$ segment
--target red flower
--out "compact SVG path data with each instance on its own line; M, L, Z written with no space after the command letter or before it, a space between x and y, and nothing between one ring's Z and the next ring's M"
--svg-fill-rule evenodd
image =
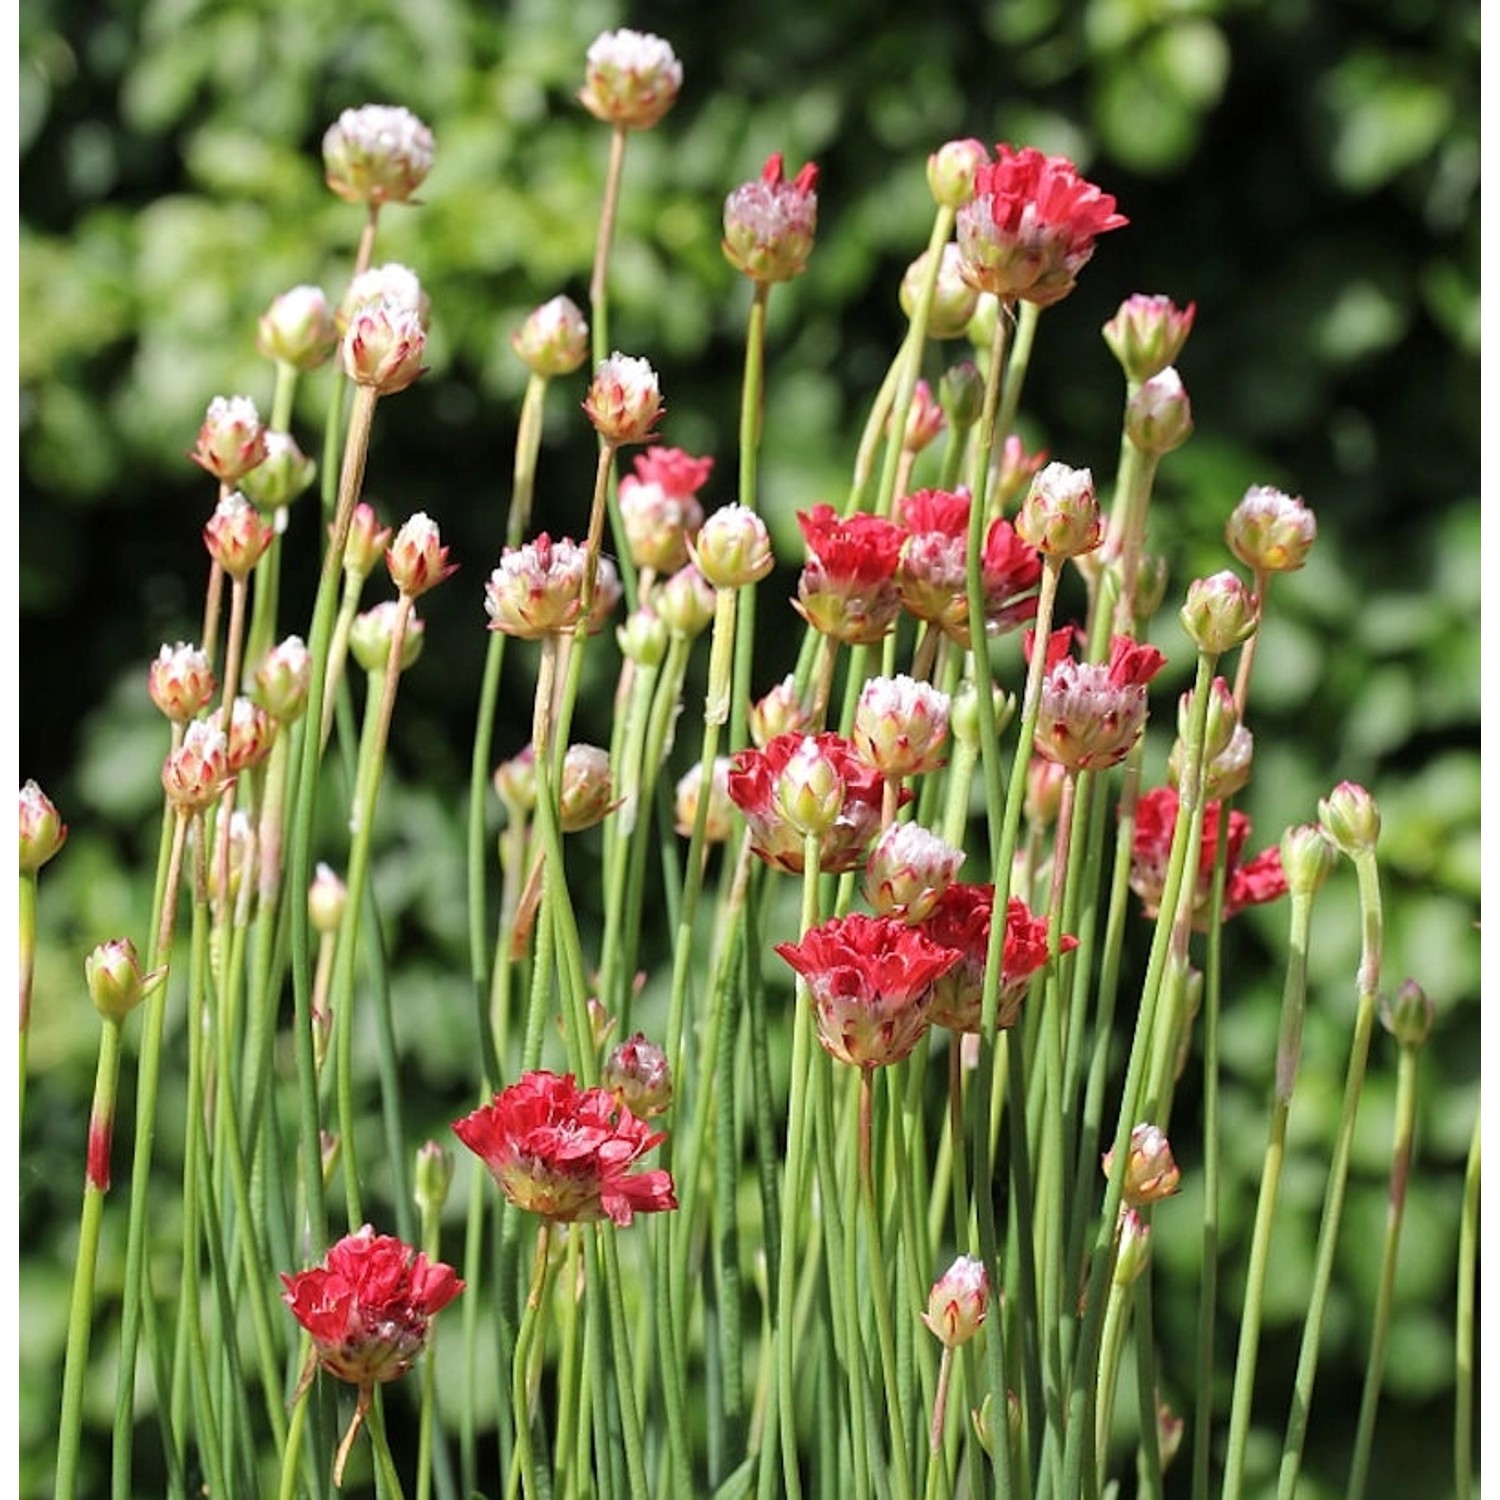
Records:
M1055 631L1048 643L1049 668L1042 689L1035 744L1038 753L1073 770L1099 770L1124 760L1143 730L1147 712L1147 685L1167 659L1156 648L1139 644L1124 635L1112 638L1110 661L1101 664L1079 663L1067 654L1067 635Z
M771 866L793 874L803 872L804 836L790 825L776 802L776 789L782 774L808 736L792 731L772 737L762 749L744 748L733 757L728 777L728 794L746 819L754 852ZM884 777L859 759L851 742L830 731L811 736L824 756L834 765L844 785L839 814L820 842L820 870L825 873L843 873L860 865L880 825Z
M1138 799L1131 857L1130 886L1142 899L1146 917L1156 916L1166 875L1179 804L1178 793L1167 786L1146 792ZM1287 885L1278 847L1272 846L1242 865L1239 859L1252 829L1249 817L1239 810L1230 810L1226 849L1227 867L1224 913L1226 919L1246 906L1274 900L1286 892ZM1200 927L1207 917L1222 804L1212 800L1205 805L1194 898L1194 923Z
M958 951L959 962L934 983L930 1023L961 1032L978 1032L982 1007L982 991L995 893L993 884L954 883L943 893L931 915L919 928L938 945ZM1048 921L1032 914L1024 901L1012 896L1008 902L996 1025L998 1031L1008 1029L1016 1023L1032 977L1049 960ZM1062 935L1059 950L1066 953L1077 946L1076 936Z
M1096 235L1125 225L1129 220L1115 211L1115 198L1080 177L1074 164L1063 156L1047 156L1032 146L1018 150L1000 143L995 162L981 166L976 173L973 199L958 211L956 229L963 274L970 284L1004 299L1019 298L1044 306L1055 304L1072 290L1077 274L1092 256Z
M882 638L893 624L901 604L893 579L905 532L890 520L860 511L843 518L829 505L821 504L797 516L810 554L799 581L796 609L816 630L849 644L870 644Z
M865 1069L899 1062L910 1054L926 1029L933 981L959 961L959 953L939 946L921 932L892 917L873 917L856 913L809 930L798 944L780 943L775 950L805 979L810 991L821 1045L836 1059Z
M783 154L775 153L766 160L760 177L735 188L724 201L722 250L732 265L755 281L768 284L792 279L804 270L814 244L817 216L816 186L819 173L816 163L806 163L791 183L785 181Z
M604 1088L578 1089L573 1076L534 1070L452 1127L460 1140L481 1158L509 1200L517 1206L557 1222L593 1221L607 1216L618 1225L629 1225L635 1212L656 1212L678 1207L670 1172L660 1169L631 1174L629 1167L666 1137L664 1132L653 1132Z

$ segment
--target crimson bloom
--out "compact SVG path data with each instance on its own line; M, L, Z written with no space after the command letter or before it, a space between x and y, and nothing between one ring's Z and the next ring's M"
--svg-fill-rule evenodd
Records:
M993 884L953 883L946 890L919 929L937 944L957 951L960 960L935 982L929 1021L958 1032L979 1032L983 987L995 893ZM1049 960L1048 923L1045 917L1034 916L1023 900L1012 896L1008 903L996 1021L997 1030L1007 1030L1016 1023L1033 975ZM1077 946L1076 936L1062 935L1059 950L1066 953Z
M703 523L703 511L697 496L713 469L712 457L695 457L678 448L653 446L634 458L634 472L622 476L617 487L621 514L633 558L639 568L649 567L663 574L674 572L688 561L687 539L696 535Z
M746 819L753 851L765 862L790 874L803 871L804 835L790 823L777 799L778 786L787 767L809 738L842 780L842 796L835 818L820 839L820 870L824 873L842 873L860 866L880 826L885 777L859 759L852 742L837 734L825 731L812 737L792 731L772 737L762 748L744 748L733 757L728 776L728 795Z
M800 942L777 944L776 951L804 978L810 991L820 1043L836 1059L864 1069L896 1063L909 1056L927 1027L933 982L960 960L957 951L940 947L920 931L893 917L874 917L858 913L826 922L806 932Z
M601 1088L578 1089L574 1077L541 1070L528 1073L476 1111L452 1125L460 1140L481 1158L510 1202L553 1222L587 1222L607 1217L619 1226L629 1225L635 1212L656 1212L678 1207L671 1173L663 1169L632 1173L629 1167L666 1137L664 1132L653 1132L610 1092Z
M1131 855L1130 886L1142 899L1146 917L1156 916L1165 880L1179 805L1178 793L1167 786L1146 792L1138 798ZM1272 901L1286 892L1287 884L1279 848L1273 845L1243 864L1239 861L1252 829L1249 817L1239 810L1230 810L1226 849L1227 867L1224 910L1226 920L1248 905ZM1207 920L1222 804L1218 800L1205 803L1194 898L1194 921L1199 927Z
M1130 751L1143 730L1147 713L1147 685L1167 660L1160 651L1124 636L1113 637L1108 663L1079 663L1066 653L1072 628L1054 633L1048 644L1048 670L1042 689L1035 741L1036 752L1074 771L1103 769L1121 762Z
M816 187L819 171L816 163L806 163L791 182L785 180L783 154L774 152L766 161L759 178L742 184L729 194L724 204L722 251L733 266L754 281L767 284L789 280L803 271L813 248L817 217Z
M869 644L881 639L892 626L901 606L894 577L905 532L892 521L863 511L841 517L831 505L820 504L807 511L796 515L810 554L800 577L795 608L816 630L848 644Z
M1072 290L1078 273L1092 256L1096 235L1125 225L1129 220L1115 211L1116 199L1081 177L1075 165L1064 156L1048 156L1032 146L1016 150L1003 142L996 149L996 160L977 169L972 200L957 212L956 231L963 274L970 284L1004 299L1019 298L1044 307L1057 303Z

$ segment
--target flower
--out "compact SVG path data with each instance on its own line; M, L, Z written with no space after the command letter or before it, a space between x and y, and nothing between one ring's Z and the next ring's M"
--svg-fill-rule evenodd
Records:
M163 967L143 974L135 945L127 938L108 941L96 946L85 959L85 975L90 997L99 1013L105 1019L121 1022L157 987L167 970Z
M1113 637L1108 663L1079 663L1066 653L1066 644L1044 679L1035 738L1036 752L1073 770L1096 770L1115 765L1125 758L1143 730L1147 713L1147 684L1167 659L1160 651L1122 636Z
M1143 383L1175 363L1191 331L1195 314L1195 304L1191 303L1184 309L1178 309L1167 296L1138 294L1125 299L1113 318L1102 327L1104 338L1131 383Z
M996 146L996 160L976 168L973 198L957 211L956 234L969 283L1002 299L1019 298L1046 307L1070 293L1080 270L1092 256L1096 235L1125 225L1129 220L1115 211L1115 198L1080 177L1074 164L1063 156L1048 156L1033 147L1015 149L1003 143Z
M196 720L187 726L181 745L169 753L164 762L162 773L163 786L168 799L179 812L192 813L201 812L216 801L228 778L228 742L225 734L216 721Z
M342 200L376 206L388 202L408 202L431 170L435 144L431 130L406 107L369 104L344 110L324 134L322 148L327 186Z
M1130 887L1142 899L1145 916L1155 917L1161 898L1179 806L1178 793L1164 786L1143 793L1137 801L1129 880ZM1227 868L1224 909L1226 919L1250 904L1260 904L1277 898L1287 890L1279 848L1271 847L1242 866L1240 858L1251 831L1249 816L1236 809L1230 811L1226 850ZM1207 919L1222 803L1211 800L1205 804L1194 897L1195 926Z
M541 1070L528 1073L485 1105L452 1125L460 1140L483 1161L510 1202L553 1222L583 1222L608 1217L619 1226L629 1225L635 1212L658 1212L678 1207L671 1173L662 1169L633 1173L630 1166L665 1138L665 1132L654 1132L604 1088L578 1089L574 1077Z
M964 1034L979 1031L995 891L992 884L953 883L941 896L921 928L933 941L958 953L959 961L935 982L930 1022ZM1023 900L1013 896L1008 901L996 1014L996 1030L1007 1030L1016 1023L1033 975L1046 964L1050 956L1047 919L1033 915ZM1077 938L1064 934L1059 941L1060 953L1077 947Z
M909 1055L927 1028L933 981L959 961L960 955L933 942L919 928L909 927L898 919L853 913L809 929L798 943L776 944L776 950L806 981L821 1045L836 1059L864 1069L893 1064Z
M582 407L601 437L616 446L646 442L663 411L657 374L648 361L616 352L598 365Z
M1047 556L1069 558L1094 550L1102 541L1103 527L1091 472L1053 461L1035 475L1016 520L1016 532L1023 542Z
M20 787L18 833L20 874L33 874L55 856L66 840L68 831L55 805L33 778Z
M856 704L851 737L861 759L890 779L931 772L942 764L942 751L948 736L950 700L947 694L929 684L901 674L891 677L873 677L865 681Z
M254 402L246 396L223 397L217 396L210 401L194 447L188 456L225 485L231 486L261 462L265 455L265 431Z
M451 575L458 567L447 562L449 548L442 545L438 526L424 512L418 512L411 516L399 530L386 553L388 570L400 593L411 598L418 597Z
M585 549L567 538L553 542L545 531L531 542L504 551L486 586L485 607L490 617L490 628L526 639L536 639L575 626L579 616L586 559Z
M210 703L217 685L206 653L199 648L180 642L173 646L163 645L148 669L148 691L152 701L170 721L186 723L197 717Z
M766 160L760 177L740 185L727 196L723 212L723 252L733 266L756 282L767 284L790 280L803 271L813 247L817 216L816 182L820 171L815 163L807 162L789 184L784 177L784 157L776 152Z
M1257 572L1293 571L1302 567L1316 538L1316 517L1303 501L1268 486L1251 486L1226 523L1226 540L1237 558Z
M274 721L281 723L291 723L298 719L305 710L311 683L311 653L301 637L293 635L276 644L257 667L254 676L257 699Z
M1172 1196L1178 1190L1180 1175L1167 1138L1160 1127L1142 1122L1134 1127L1126 1160L1122 1199L1128 1207L1137 1209ZM1112 1148L1102 1156L1102 1166L1106 1177L1112 1177L1114 1152Z
M697 536L688 543L689 550L700 571L715 588L742 588L757 581L773 571L775 560L766 524L754 511L738 503L731 503L713 512L704 523Z
M616 1095L623 1107L643 1120L663 1113L670 1107L673 1091L670 1068L665 1052L638 1031L625 1041L615 1046L601 1068L601 1086Z
M893 578L905 533L892 521L863 511L841 518L831 505L819 504L810 511L796 513L810 555L800 575L795 608L815 629L847 644L870 644L881 639L893 625L901 605Z
M971 1339L986 1319L989 1300L989 1279L984 1263L977 1258L960 1255L931 1288L927 1310L921 1315L924 1323L947 1349L955 1348Z
M220 499L213 514L203 528L204 541L211 558L232 578L241 582L248 578L275 538L275 530L244 495L236 490Z
M550 378L570 374L581 366L589 353L589 328L582 312L569 297L558 295L533 310L511 339L513 349L534 374Z
M228 772L232 775L259 765L269 756L276 736L276 723L260 704L245 696L237 696L231 703L228 723L226 756Z
M858 758L850 741L829 731L810 736L795 731L774 736L762 748L744 748L732 758L727 785L730 797L746 819L753 851L769 865L792 874L803 871L804 837L785 817L776 794L787 766L810 738L822 758L837 771L843 794L835 819L819 839L820 871L839 874L859 866L880 825L884 778Z
M679 449L653 446L634 458L634 472L621 477L618 487L619 508L635 565L664 573L673 572L688 560L690 540L703 524L703 510L696 496L712 470L713 458L696 458Z
M914 822L894 822L884 831L866 861L863 885L865 898L877 914L894 916L910 925L923 921L956 877L966 855L923 826Z
M589 47L586 56L586 84L577 97L596 119L626 128L645 129L656 125L677 101L684 73L671 45L659 36L623 28L600 34Z
M388 296L359 306L351 317L340 348L343 370L356 384L373 387L379 396L397 393L412 384L423 372L422 360L426 336L422 318L417 310Z

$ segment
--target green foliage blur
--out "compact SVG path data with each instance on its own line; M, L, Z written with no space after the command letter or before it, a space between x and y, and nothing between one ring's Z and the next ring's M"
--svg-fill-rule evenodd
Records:
M899 6L884 0L767 0L755 5L333 0L23 0L20 17L20 768L56 801L73 834L41 879L40 932L21 1185L21 1494L46 1492L97 1026L81 985L82 955L97 940L145 930L165 728L145 695L145 666L163 642L197 639L213 485L186 457L210 397L246 393L269 411L272 372L254 350L255 320L278 292L307 281L340 295L362 219L322 184L321 133L344 106L404 103L433 127L438 155L419 207L385 213L378 258L412 265L433 301L428 376L380 411L366 492L390 521L431 513L462 571L423 603L429 650L402 688L377 885L405 1012L419 1130L442 1131L471 1074L464 994L462 810L485 634L480 595L503 534L523 370L508 339L530 308L562 291L585 307L609 133L575 103L588 43L619 24L667 36L685 65L682 99L659 128L631 137L612 283L612 344L657 366L668 408L664 440L718 460L708 502L731 498L746 288L719 253L721 200L773 151L821 165L819 242L806 275L771 298L762 492L774 537L794 556L795 510L842 498L862 421L904 326L895 288L931 222L925 156L946 139L966 135L1070 153L1129 217L1043 323L1022 414L1032 447L1112 476L1123 385L1098 329L1133 291L1197 303L1197 323L1181 362L1197 431L1162 467L1151 534L1168 553L1174 598L1191 578L1228 566L1222 521L1250 483L1303 495L1320 522L1309 567L1277 582L1252 701L1258 763L1245 801L1260 850L1344 777L1374 790L1383 812L1387 988L1413 974L1435 1002L1372 1495L1393 1500L1451 1494L1455 1245L1463 1161L1479 1094L1478 4L1427 0L998 0ZM1358 938L1353 880L1346 865L1319 898L1304 1062L1273 1262L1250 1477L1263 1482L1280 1445L1352 1015ZM1302 1495L1341 1494L1367 1344L1388 1169L1395 1044L1375 1038ZM1286 912L1247 912L1225 1021L1224 1390L1264 1134ZM1182 1202L1158 1218L1162 1385L1190 1397L1197 1278L1190 1143ZM575 408L583 387L549 405L535 528L577 534L586 516L595 450ZM310 601L319 521L312 495L296 505L283 597ZM316 454L327 387L304 380L293 430ZM496 740L502 757L528 738L529 691L518 682ZM114 1385L105 1326L89 1419L107 1427ZM1187 658L1170 608L1159 638L1186 685ZM582 738L606 739L608 703L584 715ZM107 1228L101 1298L124 1253ZM760 690L783 671L770 636Z

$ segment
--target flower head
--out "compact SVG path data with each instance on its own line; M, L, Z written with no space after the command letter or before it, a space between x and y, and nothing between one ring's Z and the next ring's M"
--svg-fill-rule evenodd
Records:
M221 498L203 530L204 541L211 557L231 578L243 582L255 568L275 537L275 529L242 493L235 491Z
M1122 1200L1129 1208L1137 1208L1160 1201L1176 1193L1181 1178L1167 1138L1159 1127L1142 1122L1133 1128L1126 1162ZM1112 1149L1103 1154L1102 1164L1106 1177L1112 1177L1114 1153Z
M1127 438L1140 452L1159 457L1181 446L1191 434L1193 427L1190 401L1180 376L1174 367L1168 366L1134 389L1127 402L1124 425Z
M600 34L590 46L586 56L586 84L577 97L596 119L627 128L644 129L656 125L677 100L683 78L682 67L669 43L656 35L623 28Z
M387 565L392 578L401 594L415 599L448 577L457 569L457 565L447 563L449 549L442 544L438 527L425 513L419 512L409 518L396 535L386 554Z
M1098 770L1123 761L1143 731L1147 714L1147 685L1166 660L1160 651L1117 635L1112 641L1108 663L1081 663L1064 653L1050 668L1043 684L1035 741L1037 752L1073 770Z
M261 765L269 755L276 735L276 724L262 706L246 696L237 696L231 704L227 735L227 767L231 775Z
M601 1086L616 1095L623 1107L642 1119L651 1119L670 1108L673 1092L669 1062L663 1049L647 1039L643 1033L636 1031L630 1038L614 1047L601 1067Z
M217 722L199 719L187 726L181 745L165 758L162 773L163 786L168 799L178 811L189 813L201 812L216 801L229 776L227 737Z
M585 549L567 538L553 542L545 531L531 542L505 550L486 587L485 604L492 628L524 639L536 639L575 626L579 616L586 561Z
M922 1315L923 1322L947 1349L955 1348L971 1339L986 1319L989 1300L989 1279L984 1263L975 1257L959 1256L948 1270L932 1286L927 1309Z
M1351 858L1372 852L1377 846L1381 823L1379 808L1371 794L1362 786L1346 780L1338 784L1328 797L1320 799L1318 804L1319 822L1342 853Z
M935 201L941 206L959 209L973 196L978 171L989 162L989 152L984 143L975 138L951 139L928 156L927 179Z
M407 108L396 106L371 104L344 110L325 133L322 145L326 183L344 201L374 205L409 201L431 171L435 144L431 130Z
M1251 486L1226 523L1226 539L1236 558L1258 572L1292 571L1302 567L1316 538L1316 517L1303 501L1268 486Z
M852 729L852 739L860 758L887 777L900 778L929 772L942 764L942 753L948 734L950 703L948 695L929 684L901 674L891 677L872 677L864 683L856 705Z
M758 283L775 283L792 279L804 270L814 244L817 216L817 164L806 162L792 182L785 181L783 155L777 152L768 158L759 177L737 187L726 198L723 215L724 234L722 245L725 256L735 268Z
M430 300L416 272L404 264L397 262L386 262L367 268L352 279L339 306L336 322L341 332L346 331L351 321L360 311L386 302L415 314L423 330L427 328L430 317Z
M359 666L369 673L383 673L387 671L399 619L399 606L396 600L385 600L356 616L350 627L349 648ZM399 670L403 672L413 665L421 653L425 636L425 624L414 610L409 610L401 636Z
M927 336L936 339L957 339L965 334L977 308L979 292L962 277L961 260L957 245L949 240L940 253L928 318ZM916 308L919 291L929 273L931 252L925 251L908 266L900 284L899 301L903 311L909 319Z
M1123 302L1113 318L1103 326L1103 336L1131 383L1143 383L1176 362L1191 330L1195 314L1195 304L1191 303L1184 309L1178 309L1167 296L1134 294Z
M605 1088L578 1089L573 1076L534 1070L452 1127L461 1141L481 1158L510 1202L520 1208L557 1222L582 1222L608 1217L618 1225L629 1225L635 1212L656 1212L678 1207L671 1175L665 1170L630 1172L636 1161L666 1137L663 1132L653 1132Z
M416 309L388 297L359 306L350 318L340 350L344 372L357 384L374 388L378 395L389 395L409 387L423 372L422 360L426 336L422 318Z
M1091 471L1053 462L1036 474L1014 524L1022 541L1048 556L1070 558L1094 550L1102 541L1103 529Z
M264 357L305 372L319 367L330 358L338 342L338 332L329 298L319 286L302 284L278 295L258 320L256 349Z
M650 568L660 573L672 572L687 562L689 542L703 524L703 511L697 495L714 467L712 458L696 458L679 449L653 446L634 458L633 472L622 476L618 487L619 508L634 562L641 568Z
M1003 143L996 147L996 160L976 169L973 198L957 212L956 232L968 279L975 286L1002 299L1019 298L1047 307L1071 292L1078 273L1092 256L1096 235L1126 225L1127 219L1115 211L1115 199L1080 177L1074 164L1063 156L1048 156L1031 146L1017 150Z
M212 700L217 684L206 653L197 647L180 642L173 646L163 644L148 670L148 691L153 702L170 721L187 724L199 715Z
M966 856L932 831L914 822L894 822L885 829L866 861L863 886L865 898L877 914L894 916L911 926L927 918L955 878Z
M864 1069L893 1064L909 1055L927 1028L932 982L956 963L960 955L933 942L921 931L891 917L872 917L857 913L809 929L798 943L778 943L776 950L807 982L821 1045L836 1059Z
M285 724L296 721L305 710L311 683L311 653L301 637L292 634L277 644L258 665L254 674L257 699L274 721Z
M1189 585L1180 616L1184 629L1201 651L1219 655L1241 644L1254 633L1259 623L1260 600L1232 570L1225 569L1208 578L1196 579Z
M19 869L22 874L34 873L55 856L66 840L68 830L53 803L35 780L28 780L19 790Z
M801 574L794 607L816 630L848 644L870 644L882 638L893 625L901 605L894 578L904 534L901 528L885 518L859 511L843 518L827 503L796 515L810 554Z
M642 443L650 438L663 410L657 374L648 361L616 352L598 365L583 406L593 426L607 442L619 445Z
M569 297L558 295L533 310L511 339L513 349L533 373L549 378L570 374L582 365L589 352L589 328L582 312Z
M581 743L569 745L565 753L559 788L559 821L562 832L577 832L596 825L616 806L608 752L600 747Z
M728 784L730 761L728 756L715 756L709 781L708 804L705 814L703 837L708 843L722 843L728 840L734 829L734 805L730 797ZM674 792L674 828L680 836L691 837L703 792L703 767L701 761L695 761L679 780Z
M210 401L194 447L188 456L225 485L231 486L261 462L265 455L265 430L253 400L244 396L225 397L217 396Z
M167 970L162 968L143 974L134 944L128 938L113 940L97 945L85 959L85 975L90 997L101 1016L109 1020L122 1021L157 987Z
M751 705L748 714L748 725L753 743L763 749L770 741L782 735L800 735L810 727L811 719L797 690L794 675L790 673Z
M696 538L689 542L689 549L700 571L717 588L743 588L768 575L776 564L766 524L754 511L737 502L716 509L705 521Z

